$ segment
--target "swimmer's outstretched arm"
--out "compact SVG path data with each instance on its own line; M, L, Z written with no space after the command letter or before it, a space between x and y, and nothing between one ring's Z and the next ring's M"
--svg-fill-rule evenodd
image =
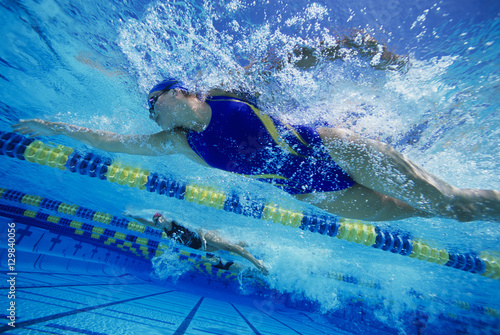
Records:
M362 31L356 31L350 36L345 36L341 38L335 39L331 42L321 41L318 47L297 44L294 48L288 55L287 59L283 59L283 55L279 55L280 51L276 49L270 49L265 57L259 60L251 60L249 64L244 68L248 72L254 65L261 64L268 70L274 69L281 70L287 63L292 64L296 67L302 69L308 69L317 65L322 59L332 61L337 60L341 60L358 55L367 59L372 67L378 70L393 70L402 72L406 72L409 67L409 57L397 55L389 51L386 45L377 41L370 35Z
M125 212L122 214L144 225L149 226L155 228L157 228L154 223L154 222L145 219L139 216L135 215L132 214L128 212Z
M345 59L352 56L359 55L368 59L370 64L374 69L381 70L393 70L406 72L409 65L409 57L397 55L389 51L386 45L379 42L368 34L357 30L353 35L344 37L334 43L320 42L320 46L316 49L309 46L296 46L289 60L297 67L306 69L316 65L322 58L332 61Z
M38 136L50 136L61 135L69 137L98 149L109 152L116 152L139 155L147 155L149 156L173 154L179 152L171 145L166 144L175 141L174 134L169 132L163 131L150 135L123 135L101 130L94 130L87 128L60 122L52 122L39 119L32 119L30 120L22 120L17 124L12 126L14 131L33 137Z

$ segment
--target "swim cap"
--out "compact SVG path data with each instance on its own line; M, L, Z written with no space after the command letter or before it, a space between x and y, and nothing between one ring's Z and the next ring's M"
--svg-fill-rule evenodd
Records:
M149 94L156 91L160 91L168 89L173 89L177 88L185 91L189 91L183 86L182 82L179 81L172 78L168 78L164 80L155 85L149 92Z
M158 226L160 216L161 218L162 216L162 214L158 212L153 216L152 220L155 226Z

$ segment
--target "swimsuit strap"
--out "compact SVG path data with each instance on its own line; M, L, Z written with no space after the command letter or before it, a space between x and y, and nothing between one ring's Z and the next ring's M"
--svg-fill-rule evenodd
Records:
M256 106L249 102L241 99L230 97L217 96L207 99L207 101L228 102L237 102L242 103L248 106L252 111L260 120L269 134L273 139L274 141L283 151L296 156L302 156L294 150L285 140L278 129L277 124L280 126L287 126L283 125L275 119L259 110Z

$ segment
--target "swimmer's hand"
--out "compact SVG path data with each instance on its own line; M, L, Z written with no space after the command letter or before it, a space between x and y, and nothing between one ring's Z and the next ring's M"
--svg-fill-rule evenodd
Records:
M13 130L24 135L29 135L30 137L45 136L51 136L63 134L67 129L69 125L61 122L52 122L39 119L32 119L28 120L20 120L18 124L12 125Z
M264 262L262 260L258 260L258 264L259 265L255 264L258 269L265 275L267 276L269 273L268 269L264 266Z
M204 235L203 230L199 229L198 232L198 234L202 243L202 250L206 252L207 246L206 240Z

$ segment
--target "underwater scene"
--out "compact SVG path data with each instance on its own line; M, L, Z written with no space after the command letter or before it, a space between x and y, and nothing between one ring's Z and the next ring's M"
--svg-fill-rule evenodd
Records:
M325 207L326 194L304 200L269 182L201 164L165 144L165 154L132 154L104 149L106 144L46 133L23 132L17 124L22 120L38 119L123 135L149 135L163 131L151 109L151 89L165 78L175 78L184 89L203 99L216 89L232 93L253 108L261 120L281 120L285 124L347 129L369 140L384 142L430 173L460 189L500 190L500 44L500 1L346 1L151 0L1 0L0 5L1 30L0 61L0 204L2 285L1 333L17 334L500 334L500 230L497 217L466 221L443 217L412 217L381 221L343 216ZM181 245L150 220L157 212L193 231L215 231L233 246L230 250L213 251ZM261 144L257 142L239 146L242 156ZM229 142L215 149L222 152Z

